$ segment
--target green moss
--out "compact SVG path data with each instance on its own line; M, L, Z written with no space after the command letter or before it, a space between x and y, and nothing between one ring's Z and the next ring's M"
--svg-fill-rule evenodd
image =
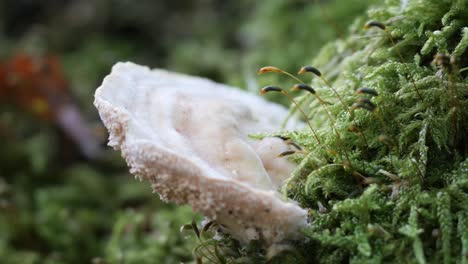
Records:
M312 94L303 94L296 98L311 115L311 123L318 131L320 144L308 129L283 133L308 151L306 155L292 157L299 165L283 189L284 195L299 202L302 207L309 209L310 225L303 230L304 240L287 242L293 247L277 256L284 263L294 263L300 259L306 263L464 263L468 262L465 219L468 212L468 147L466 135L468 123L468 72L459 70L468 67L467 43L468 1L389 1L380 6L370 8L365 16L359 17L351 27L349 36L327 44L311 64L320 69L340 98L320 78L312 77L311 85L320 97L331 104L324 108ZM374 111L351 107L362 98L369 98L376 106ZM376 28L362 29L367 20L380 21L387 25L386 31ZM243 257L255 256L256 261L267 261L268 252L258 247L256 251ZM375 97L354 92L361 87L367 87L379 92ZM230 257L231 263L238 263L238 258ZM291 110L294 115L297 111L292 104ZM242 252L242 248L233 248L238 252Z
M298 165L289 183L282 188L283 193L310 210L311 224L303 230L304 238L265 249L258 240L244 247L225 234L218 240L210 239L217 233L214 226L201 236L203 242L195 245L197 237L179 233L179 227L193 218L189 208L162 204L147 186L132 179L118 154L110 151L105 162L84 164L73 147L53 125L43 123L2 103L0 114L0 263L119 263L174 263L191 261L193 256L208 255L214 262L237 263L424 263L468 263L468 170L466 132L467 125L468 13L466 0L393 0L364 12L369 5L383 2L372 0L346 1L335 0L310 3L302 0L257 2L249 0L217 4L213 1L149 1L136 5L129 1L99 0L90 4L95 13L75 12L72 20L64 11L77 9L51 1L34 3L35 16L21 16L23 3L3 0L2 38L0 54L6 60L19 46L35 54L46 50L60 55L78 103L88 118L98 117L91 105L93 92L115 61L130 60L203 76L255 90L258 85L277 84L287 89L294 84L284 77L272 74L255 78L255 72L261 66L274 65L293 72L305 64L311 64L319 68L342 97L345 107L321 80L311 76L311 84L322 98L334 104L328 106L340 139L335 133L322 106L309 94L294 94L310 115L322 142L319 146L308 129L286 133L310 153L306 156L292 155ZM364 96L353 93L358 87L368 87L380 92L372 101L378 106L374 113L357 108L352 119L345 109ZM363 30L364 23L372 19L386 23L396 43L396 49L385 33L377 29ZM431 62L437 52L450 54L455 62L449 67L438 67ZM350 126L358 126L365 136L349 131ZM422 99L417 95L410 77L410 72ZM286 98L272 97L286 104ZM347 154L351 162L343 167ZM331 37L338 39L323 46ZM355 14L363 15L353 22ZM211 263L205 256L202 263Z

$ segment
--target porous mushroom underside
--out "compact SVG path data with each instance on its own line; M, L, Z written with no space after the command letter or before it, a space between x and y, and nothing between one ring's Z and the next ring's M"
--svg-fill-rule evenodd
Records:
M283 108L242 91L204 79L160 70L151 70L146 67L127 62L116 64L96 92L94 105L98 108L102 121L109 131L109 145L120 150L130 168L130 172L141 179L146 179L163 200L179 204L189 204L196 211L225 226L234 237L244 242L256 239L263 239L268 245L296 235L298 229L306 224L306 211L295 204L280 197L276 190L281 179L272 180L267 177L279 168L267 168L256 146L262 144L247 138L248 133L275 131L288 113ZM274 141L270 149L277 149ZM285 171L289 170L289 165L285 163ZM232 120L241 118L241 122ZM277 162L288 162L282 159Z

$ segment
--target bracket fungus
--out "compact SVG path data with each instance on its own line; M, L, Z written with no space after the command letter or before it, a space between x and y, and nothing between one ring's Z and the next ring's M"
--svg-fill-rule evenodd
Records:
M287 114L286 109L240 90L205 79L145 67L128 62L116 64L95 93L95 104L103 121L109 132L109 145L120 150L132 173L138 178L147 180L163 200L181 204L189 204L196 211L225 226L227 231L236 238L244 242L262 238L268 245L295 235L300 227L306 224L306 211L291 201L287 201L278 194L277 189L295 167L286 157L278 157L279 153L289 148L280 138L250 139L248 134L277 131Z

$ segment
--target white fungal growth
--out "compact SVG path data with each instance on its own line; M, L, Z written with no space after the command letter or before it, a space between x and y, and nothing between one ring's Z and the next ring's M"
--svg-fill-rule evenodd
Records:
M306 211L292 202L281 199L276 190L289 175L295 166L285 158L277 158L278 154L289 148L280 138L267 138L261 141L248 138L248 134L277 131L288 112L281 107L265 101L261 98L233 88L204 79L158 70L154 70L131 63L117 63L95 93L95 104L105 125L109 131L109 145L120 150L130 168L131 173L150 182L153 189L165 200L181 204L190 204L197 211L225 226L232 235L242 241L262 238L269 244L294 235L306 222Z

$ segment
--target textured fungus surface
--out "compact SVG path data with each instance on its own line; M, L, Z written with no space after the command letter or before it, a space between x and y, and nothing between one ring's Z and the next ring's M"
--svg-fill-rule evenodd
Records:
M117 63L95 93L95 104L105 125L109 131L109 145L120 150L130 168L131 173L150 182L154 190L165 200L181 204L190 204L194 210L226 226L231 234L243 241L263 239L268 243L277 242L295 233L306 221L306 211L291 202L283 200L276 191L280 185L290 174L294 167L286 158L277 158L278 154L289 148L280 138L266 138L260 141L247 138L250 133L273 132L279 128L287 113L283 108L236 89L204 79L172 73L162 70L154 70L131 63Z

